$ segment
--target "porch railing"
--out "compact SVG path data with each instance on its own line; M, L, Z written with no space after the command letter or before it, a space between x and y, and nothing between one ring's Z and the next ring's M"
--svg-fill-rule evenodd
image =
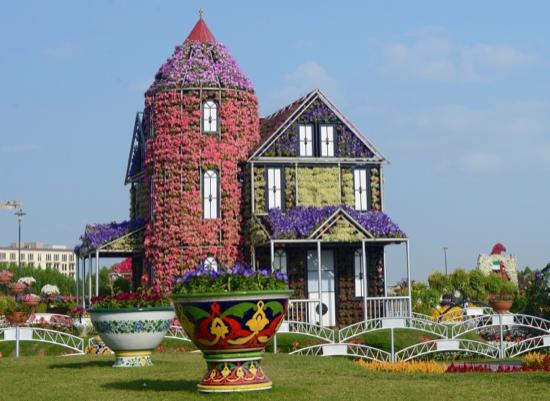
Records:
M299 322L303 322L315 324L319 324L319 316L318 311L320 308L320 301L317 299L290 299L288 307L288 312L285 320L290 321Z
M401 318L410 317L409 302L409 296L394 296L392 297L367 297L367 319L388 318Z

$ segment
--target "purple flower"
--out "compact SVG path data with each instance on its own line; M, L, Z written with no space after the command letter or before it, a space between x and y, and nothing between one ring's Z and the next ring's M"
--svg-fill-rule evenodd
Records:
M140 219L133 219L135 220L130 220L119 223L113 222L106 224L88 224L85 229L85 233L81 237L82 245L92 249L95 249L127 233L135 230L143 226L144 222Z

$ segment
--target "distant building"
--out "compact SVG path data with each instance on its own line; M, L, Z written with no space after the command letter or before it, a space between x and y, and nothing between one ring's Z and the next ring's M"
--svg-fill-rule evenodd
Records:
M76 257L72 249L62 245L47 245L42 242L35 242L21 243L21 265L40 268L51 268L59 272L72 278L75 276L75 263ZM13 243L8 246L0 247L0 263L9 263L18 264L18 243Z

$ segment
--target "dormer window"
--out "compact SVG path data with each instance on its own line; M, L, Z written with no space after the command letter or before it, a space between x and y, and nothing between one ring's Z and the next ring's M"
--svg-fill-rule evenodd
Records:
M355 205L355 209L361 211L366 211L368 208L368 202L367 195L368 191L367 184L367 173L366 169L362 168L354 169L354 189Z
M313 156L313 125L299 125L299 156Z
M330 125L320 125L320 148L322 157L334 157L334 126Z
M216 102L212 100L208 100L203 103L202 108L202 133L218 133L218 112L217 108L218 106Z

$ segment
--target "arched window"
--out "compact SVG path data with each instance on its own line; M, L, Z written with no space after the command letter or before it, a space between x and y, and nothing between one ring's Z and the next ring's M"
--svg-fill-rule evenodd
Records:
M203 217L206 219L214 219L219 217L218 210L219 212L219 187L218 172L214 170L210 169L205 171L203 175Z
M218 130L218 116L217 103L212 100L208 100L203 103L202 108L202 133L216 133Z
M273 270L275 271L279 271L283 273L287 274L287 255L285 250L280 249L275 251L274 255Z
M204 267L212 271L218 271L218 263L216 259L212 256L210 256L206 258L204 262Z

